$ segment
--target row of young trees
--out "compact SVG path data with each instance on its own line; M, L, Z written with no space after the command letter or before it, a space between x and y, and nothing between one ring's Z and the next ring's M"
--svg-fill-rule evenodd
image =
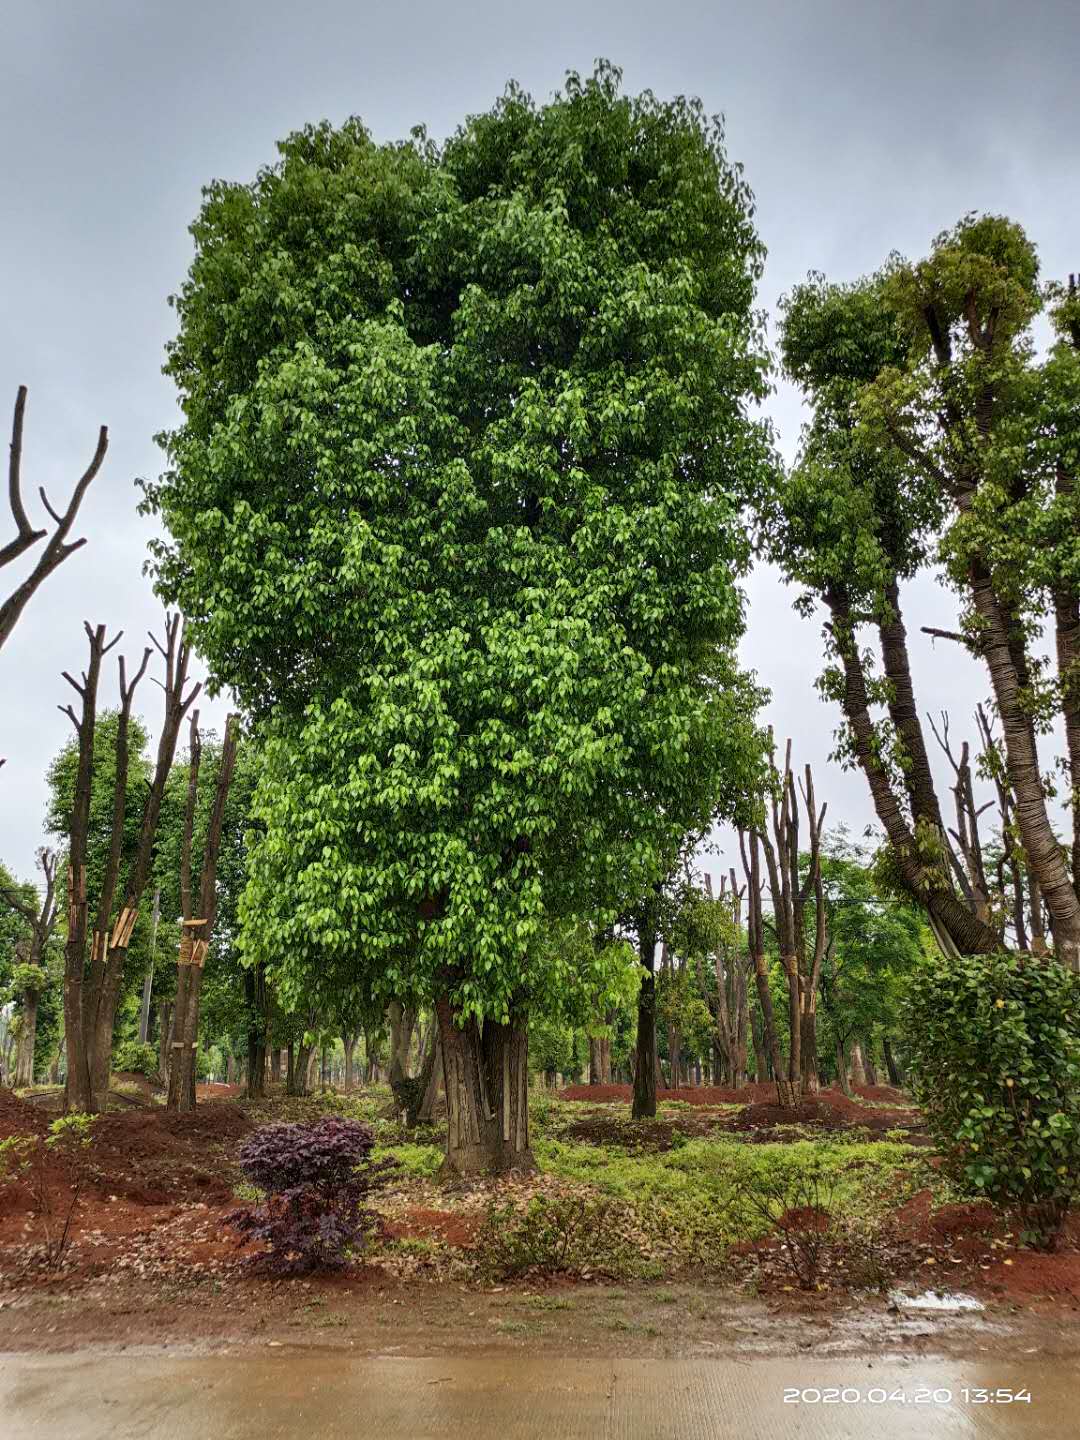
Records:
M811 276L783 305L782 362L814 407L797 464L782 468L755 408L768 391L769 361L754 293L764 263L749 190L698 102L625 96L610 66L540 106L515 88L447 140L377 144L357 121L299 131L251 184L213 184L206 193L167 365L181 396L182 424L163 438L169 468L143 495L165 532L151 549L157 591L180 612L214 685L234 691L251 737L238 757L243 839L226 845L235 726L227 727L211 802L203 800L196 724L162 913L181 916L172 1101L190 1103L207 944L228 957L205 997L245 1021L249 1092L263 1084L267 1052L291 1054L294 1087L320 1034L373 1034L389 1015L389 1077L404 1107L419 1110L442 1068L451 1170L528 1166L528 1035L591 1029L597 1073L627 991L635 992L634 1114L654 1114L660 1051L676 1077L687 1034L715 1035L727 1080L770 1074L790 1107L890 1015L890 985L926 947L922 916L946 957L1015 948L1043 963L1080 964L1080 561L1074 480L1080 455L1080 296L1039 284L1033 247L1014 223L966 219L918 265L899 260L853 287ZM101 1104L125 960L151 879L180 726L194 699L180 620L165 635L165 720L144 797L127 803L133 688L122 669L108 838L91 861L96 698L106 633L89 629L90 663L80 682L68 830L65 1013L71 1103ZM811 772L773 763L754 676L738 666L745 574L757 549L826 610L830 662L821 684L844 714L838 755L864 771L886 843L871 870L828 840ZM986 662L994 707L978 710L980 756L936 731L954 776L954 817L945 818L915 697L901 587L935 563L962 599L961 629L943 634ZM739 863L714 896L684 879L692 852L720 821L737 827ZM1058 721L1067 740L1060 767L1074 843L1059 843L1040 744ZM1060 340L1037 359L1030 327L1046 310ZM999 827L988 835L977 778L994 785ZM431 1018L411 1075L407 1037L423 1015ZM207 815L200 881L192 865L200 805ZM818 1011L829 1014L832 1055L819 1053ZM1038 650L1043 626L1054 633L1056 671ZM225 881L215 875L218 851L241 857Z

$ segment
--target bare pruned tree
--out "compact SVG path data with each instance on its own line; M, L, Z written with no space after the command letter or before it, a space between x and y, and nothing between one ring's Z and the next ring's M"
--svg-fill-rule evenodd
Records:
M201 684L188 685L189 652L180 615L166 616L165 642L149 637L165 661L165 712L154 771L143 808L136 851L129 868L118 915L111 919L118 880L127 785L127 733L134 690L151 659L148 648L133 679L128 684L124 660L120 661L121 708L118 727L113 824L88 968L85 961L88 924L86 885L86 852L98 685L102 658L120 640L120 634L106 646L104 627L85 627L90 640L90 663L80 685L68 674L64 676L82 698L81 715L70 706L63 708L77 728L79 755L70 836L69 873L69 918L65 970L65 1025L68 1044L67 1108L94 1111L103 1108L108 1085L113 1033L125 959L148 878L164 792L183 718L201 689Z
M85 539L69 541L68 537L87 489L100 470L108 445L107 427L101 426L95 451L88 466L76 484L65 511L59 512L50 504L43 487L38 487L41 501L56 526L50 535L48 528L34 529L22 501L21 468L23 429L27 392L26 386L20 386L16 398L10 450L8 487L10 508L16 527L16 537L0 548L0 567L13 563L47 536L47 542L29 574L0 604L0 648L7 641L28 602L43 582L60 564L85 543Z

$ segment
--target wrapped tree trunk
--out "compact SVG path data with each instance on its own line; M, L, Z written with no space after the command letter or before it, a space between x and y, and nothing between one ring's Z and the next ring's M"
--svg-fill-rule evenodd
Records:
M84 625L90 644L90 658L80 686L65 671L63 675L81 697L81 713L78 718L70 705L66 709L78 735L78 757L74 798L69 831L67 938L65 948L64 1003L65 1028L68 1044L68 1065L65 1095L65 1110L91 1111L93 1103L84 1027L84 984L85 954L88 924L86 877L91 781L94 751L97 694L102 659L120 637L105 645L105 627Z
M183 719L200 691L202 684L195 684L186 695L190 650L183 638L183 621L179 615L166 617L166 644L150 637L165 661L165 713L153 774L142 815L136 851L129 873L120 912L109 934L109 918L115 886L126 791L126 721L122 725L125 752L121 758L118 730L117 781L124 770L124 792L117 783L109 864L104 885L91 960L90 982L83 1010L83 1031L93 1104L102 1103L107 1092L115 1020L127 954L150 871L164 793ZM144 653L143 665L129 687L125 685L121 661L121 722L130 710L131 695L149 660L150 650ZM180 1025L176 1025L176 1038L180 1038Z
M524 1017L514 1015L506 1026L487 1019L482 1025L470 1018L459 1028L448 996L444 994L436 1001L447 1104L447 1150L444 1173L459 1176L493 1174L534 1169L528 1130L528 1030Z
M759 1057L763 1067L766 1056L771 1061L773 1076L777 1090L778 1103L785 1108L793 1108L798 1102L791 1076L784 1063L777 1036L764 943L764 931L761 904L761 892L758 836L754 831L749 834L749 860L744 836L740 831L740 845L747 876L748 910L748 943L753 962L762 1024L763 1054Z
M183 1049L172 1051L180 1063L179 1083L175 1088L171 1072L168 1107L184 1110L194 1109L196 1101L196 1050L202 977L217 911L216 873L227 799L235 766L239 717L234 714L227 716L212 808L206 838L199 888L200 916L184 920L184 932L197 931L191 945L182 1021L177 1027ZM197 780L198 727L196 711L192 718L193 770L192 793ZM187 845L188 883L190 888L190 833L186 832ZM180 977L178 972L177 1012L180 1016Z

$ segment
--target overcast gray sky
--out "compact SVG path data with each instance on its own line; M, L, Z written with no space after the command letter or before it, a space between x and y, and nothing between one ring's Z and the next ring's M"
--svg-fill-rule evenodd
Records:
M83 618L122 628L131 654L159 613L142 570L149 524L136 515L134 477L158 471L154 433L174 423L174 397L159 368L173 318L165 300L185 275L201 186L214 178L246 180L274 157L274 141L305 122L359 114L379 139L399 138L420 122L441 138L469 112L487 108L511 76L543 99L571 68L588 70L598 55L623 66L627 88L695 94L726 116L730 154L745 164L769 258L760 300L767 308L810 268L848 279L876 267L891 249L921 255L934 235L971 209L1010 214L1027 225L1048 276L1080 269L1080 4L1075 0L756 0L752 2L549 0L535 6L355 0L184 0L0 0L0 420L6 432L18 383L29 385L23 472L35 517L39 483L57 504L88 461L100 422L110 425L110 454L84 505L81 526L90 542L40 589L0 660L0 859L28 877L40 835L46 765L71 728L55 707L71 697L59 674L84 664ZM798 762L813 761L832 816L860 829L872 817L863 779L826 766L836 716L812 688L821 664L820 620L800 620L776 575L754 575L745 657L774 693L769 715L779 735L794 735ZM963 718L987 685L956 647L917 639L919 698ZM954 602L926 580L907 597L909 626L951 621ZM801 417L797 397L782 389L770 404L786 454L794 451ZM144 681L139 708L156 732L160 693ZM10 537L10 517L0 510L0 544ZM220 721L222 707L209 705L203 718ZM113 668L103 698L116 696Z

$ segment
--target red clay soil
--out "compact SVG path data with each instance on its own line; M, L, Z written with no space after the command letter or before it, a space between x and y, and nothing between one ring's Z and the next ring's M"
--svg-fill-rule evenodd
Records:
M723 1127L764 1140L778 1127L799 1125L827 1131L843 1130L860 1127L882 1134L898 1129L915 1130L919 1128L920 1114L901 1092L885 1086L860 1087L857 1093L863 1099L847 1097L840 1089L822 1090L816 1098L808 1099L795 1109L785 1109L777 1104L775 1084L756 1083L737 1090L703 1086L657 1091L658 1101L677 1100L701 1107L742 1103L743 1108ZM559 1098L571 1101L615 1102L632 1100L631 1086L572 1086L559 1092ZM883 1101L893 1102L887 1108Z
M223 1164L225 1146L231 1148L252 1126L244 1111L234 1105L210 1102L187 1114L171 1114L162 1110L139 1107L98 1116L94 1121L89 1188L95 1193L129 1200L142 1205L174 1204L182 1200L224 1204L232 1198L232 1184ZM41 1135L51 1117L8 1091L0 1090L0 1140L18 1134ZM19 1208L26 1198L23 1185L0 1186L0 1214ZM60 1185L64 1168L48 1161L47 1172Z
M479 1221L475 1217L423 1208L412 1208L402 1217L387 1221L385 1225L386 1233L393 1239L414 1238L438 1238L453 1246L468 1248L474 1244Z
M196 1085L196 1101L230 1099L240 1096L243 1092L243 1087L236 1085L231 1085L223 1083L208 1083Z
M695 1086L673 1089L657 1088L657 1101L676 1101L699 1106L766 1103L776 1102L776 1085L771 1082L755 1082L738 1089L709 1086ZM901 1091L889 1086L878 1085L855 1087L856 1099L850 1100L836 1087L820 1092L832 1101L838 1100L846 1105L857 1105L860 1098L878 1103L885 1103L897 1110L914 1110L913 1102ZM634 1093L630 1085L575 1085L557 1092L559 1099L570 1101L590 1101L595 1103L630 1102Z

